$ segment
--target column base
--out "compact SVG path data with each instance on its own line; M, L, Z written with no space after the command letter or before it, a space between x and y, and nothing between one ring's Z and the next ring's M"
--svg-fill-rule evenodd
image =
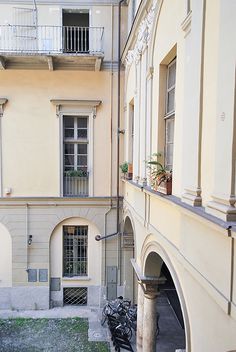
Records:
M201 190L197 190L195 191L187 189L185 189L185 191L183 195L182 196L182 202L186 203L192 206L202 206Z
M225 202L219 200L216 200L209 202L205 209L207 213L208 213L219 218L224 221L230 222L232 221L236 221L236 208L233 206L229 204L225 204Z

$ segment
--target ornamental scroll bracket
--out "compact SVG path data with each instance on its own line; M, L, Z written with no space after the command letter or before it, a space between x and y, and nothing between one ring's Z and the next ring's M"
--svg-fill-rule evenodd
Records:
M133 49L128 51L128 52L125 59L126 66L128 66L135 62L135 64L138 64L140 57L144 51L147 46L149 41L150 41L155 16L155 12L158 1L154 0L151 8L144 19L141 22L138 28L138 31L137 40Z
M0 117L4 116L3 115L4 109L4 105L7 103L8 99L6 98L0 98Z

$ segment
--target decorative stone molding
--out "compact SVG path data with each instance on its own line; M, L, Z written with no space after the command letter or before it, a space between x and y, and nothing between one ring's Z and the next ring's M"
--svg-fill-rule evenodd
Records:
M223 221L227 221L231 222L232 221L236 221L236 214L235 201L235 197L230 198L228 201L224 200L215 197L211 197L214 199L208 203L206 207L206 212L223 220Z
M82 100L64 99L51 99L50 102L54 105L56 106L56 114L59 118L61 110L61 108L64 106L69 106L84 107L88 109L92 109L93 113L93 118L96 118L96 111L97 107L103 102L100 100Z
M188 189L185 189L185 191L183 195L182 196L182 201L192 206L202 206L201 190L200 189L192 190Z
M5 98L0 98L0 117L2 117L3 116L4 106L7 102L9 100Z
M190 11L187 15L183 22L181 23L181 27L182 29L185 33L184 37L185 35L185 37L190 33L191 29L192 13L192 11Z
M144 19L142 21L139 26L137 34L137 40L135 44L134 49L128 51L127 55L125 59L126 66L127 66L131 65L134 61L136 65L139 62L141 54L143 53L146 48L151 37L155 15L155 12L158 1L154 0L151 8Z

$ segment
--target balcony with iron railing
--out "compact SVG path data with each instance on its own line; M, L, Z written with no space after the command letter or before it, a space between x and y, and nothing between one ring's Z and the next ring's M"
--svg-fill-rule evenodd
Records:
M100 70L101 63L104 56L103 51L103 43L104 27L87 27L65 26L31 26L9 25L0 25L0 65L2 69L13 68L16 66L24 68L31 65L35 67L37 65L41 68L47 68L51 70L55 68L60 69L73 68L77 69Z

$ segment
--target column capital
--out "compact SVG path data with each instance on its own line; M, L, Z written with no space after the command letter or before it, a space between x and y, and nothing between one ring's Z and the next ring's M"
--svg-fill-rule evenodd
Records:
M144 297L147 299L151 300L155 300L156 299L158 295L157 292L155 293L148 292L144 294Z

